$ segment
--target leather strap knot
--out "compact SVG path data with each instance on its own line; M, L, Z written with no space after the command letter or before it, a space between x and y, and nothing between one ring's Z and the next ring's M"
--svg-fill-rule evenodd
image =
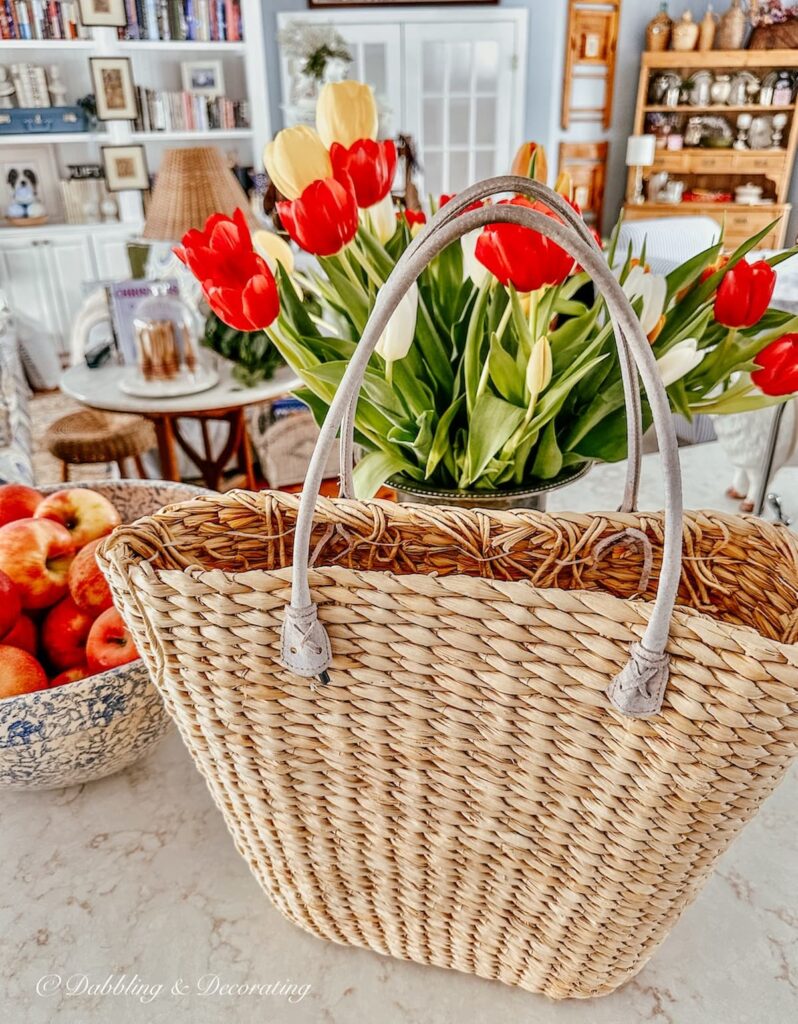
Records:
M639 643L634 643L630 650L630 659L619 674L614 677L607 691L611 704L623 714L630 717L645 718L655 714L660 711L669 676L669 657L667 653L660 654L649 651Z

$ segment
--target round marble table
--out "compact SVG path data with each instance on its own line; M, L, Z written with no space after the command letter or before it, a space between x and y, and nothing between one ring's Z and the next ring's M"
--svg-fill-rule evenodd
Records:
M233 454L237 452L250 490L255 488L254 468L246 428L245 411L247 407L286 395L301 383L287 367L279 368L270 380L252 387L244 387L234 380L226 368L221 369L219 384L197 394L168 398L130 396L119 387L124 369L116 365L105 365L96 369L80 364L66 371L59 382L62 391L86 406L105 411L128 413L145 416L153 422L156 432L163 479L180 480L177 452L178 445L199 469L207 487L218 491L223 471ZM220 453L214 457L208 433L208 421L222 421L228 423L228 437ZM181 431L180 422L183 418L200 421L204 450L201 454Z

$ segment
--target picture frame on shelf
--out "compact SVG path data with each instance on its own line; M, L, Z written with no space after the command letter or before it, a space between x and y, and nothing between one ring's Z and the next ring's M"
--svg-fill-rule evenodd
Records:
M81 24L85 27L125 27L128 23L125 5L125 0L78 0L79 13Z
M0 221L23 227L47 222L58 223L64 220L59 187L59 172L53 145L3 145L0 160L0 183L2 194L0 206ZM9 212L12 208L24 216L15 216ZM30 221L30 225L25 225L24 220Z
M147 191L150 187L150 182L145 147L139 143L130 145L101 145L101 154L107 190L111 192L132 191Z
M96 100L97 118L101 121L123 120L132 121L138 117L138 107L132 69L132 63L129 57L90 57L89 61L92 81Z
M182 87L185 92L210 97L224 96L224 71L222 62L218 60L196 60L181 62Z

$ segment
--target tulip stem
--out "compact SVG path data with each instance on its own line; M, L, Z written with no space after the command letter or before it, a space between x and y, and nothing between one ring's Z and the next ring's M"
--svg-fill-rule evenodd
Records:
M364 271L372 284L379 289L384 283L384 281L365 252L361 251L355 243L349 246L349 251Z

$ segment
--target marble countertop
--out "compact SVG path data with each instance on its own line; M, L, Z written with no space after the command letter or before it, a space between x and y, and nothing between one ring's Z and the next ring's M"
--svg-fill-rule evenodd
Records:
M13 1024L296 1024L572 1024L788 1024L798 1019L798 770L794 770L720 862L709 883L641 973L616 993L598 1000L557 1002L472 977L388 959L369 952L326 944L288 923L268 902L233 845L220 816L174 730L148 759L112 778L55 792L3 794L0 857L4 878L0 900L0 965L3 1018ZM721 494L722 457L715 445L684 451L686 495L691 506L733 507ZM623 467L602 467L550 503L575 509L617 506L623 479ZM784 469L775 483L788 511L798 511L798 469ZM655 458L646 457L641 506L657 505L660 483ZM261 987L261 992L231 992L239 985Z

